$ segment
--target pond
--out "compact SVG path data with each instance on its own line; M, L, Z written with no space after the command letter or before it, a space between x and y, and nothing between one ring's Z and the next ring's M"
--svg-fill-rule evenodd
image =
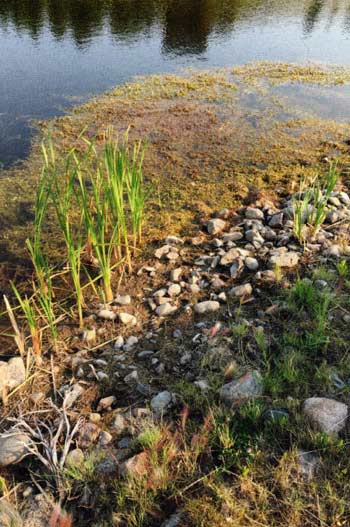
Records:
M183 67L229 66L255 60L278 60L292 62L318 61L348 65L350 61L350 2L339 0L116 0L7 0L0 2L0 165L6 166L27 155L33 130L31 123L33 119L44 119L63 114L65 109L140 74L175 71Z

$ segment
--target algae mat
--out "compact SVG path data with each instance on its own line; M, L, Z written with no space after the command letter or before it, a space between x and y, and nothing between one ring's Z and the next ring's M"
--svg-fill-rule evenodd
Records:
M20 166L1 173L0 217L2 277L6 279L26 269L28 262L24 240L30 234L36 187L41 168L40 139L50 132L59 151L63 152L75 145L79 149L85 148L85 144L79 137L83 129L87 137L96 139L97 145L101 142L107 127L112 127L117 137L129 130L130 140L141 139L146 142L145 177L154 184L152 198L147 211L146 243L168 232L176 234L190 233L194 224L214 210L237 205L253 192L262 189L284 192L298 177L325 169L323 159L337 157L342 171L346 173L349 150L350 128L346 119L350 117L349 90L350 73L347 69L318 66L303 66L269 63L254 63L239 68L210 71L187 71L177 75L157 75L137 79L75 109L70 115L40 124L40 131L27 161ZM49 238L52 227L49 221L47 226Z

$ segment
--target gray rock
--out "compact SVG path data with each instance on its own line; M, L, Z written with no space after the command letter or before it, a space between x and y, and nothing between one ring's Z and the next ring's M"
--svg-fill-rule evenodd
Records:
M339 245L335 244L333 245L332 245L324 251L324 255L332 257L337 257L337 258L341 257L342 253L342 251Z
M31 443L31 439L27 434L13 430L0 434L0 467L5 467L20 462L23 458L29 454L28 448Z
M161 259L162 257L166 255L170 252L172 248L170 245L167 244L159 248L155 251L155 256L157 259Z
M0 394L4 388L14 389L25 381L26 374L25 367L22 357L15 357L6 362L0 360Z
M137 320L135 316L131 314L124 312L120 313L119 314L119 319L122 324L130 326L134 326L137 324Z
M127 428L128 427L127 422L125 418L122 414L118 413L117 413L113 421L112 427L118 435L122 434Z
M78 398L83 394L85 390L84 389L80 384L76 383L68 388L64 393L64 400L63 405L66 409L71 408Z
M102 319L106 320L110 320L114 321L117 317L117 314L114 312L108 309L102 309L98 311L97 316Z
M7 501L3 499L0 502L0 527L21 527L24 525L21 517L16 510L14 506Z
M174 306L173 306L168 302L165 303L157 307L156 312L156 313L159 317L166 316L167 316L175 312L177 308Z
M172 245L176 246L179 245L183 245L185 241L178 237L173 235L169 235L165 240L165 243L168 245Z
M271 228L282 228L283 226L283 212L282 212L272 215L268 223Z
M256 271L259 267L259 263L257 259L252 257L247 257L245 260L245 264L248 269L252 271Z
M100 400L98 404L97 411L106 410L110 409L112 406L116 401L116 397L113 395L109 396L108 396L101 399Z
M299 255L295 252L290 251L285 253L275 254L270 257L268 263L269 267L272 268L276 266L283 268L291 268L297 265L299 261Z
M340 207L341 205L341 203L339 199L335 196L330 196L328 199L328 203L329 203L334 206L336 207Z
M225 229L226 223L225 221L219 218L217 218L210 220L207 224L207 230L209 234L213 234L214 235L219 233Z
M348 194L345 192L343 191L339 193L339 197L340 201L346 205L346 206L350 206L350 198Z
M130 350L138 343L138 339L136 336L132 335L128 337L125 344L123 348L125 351L129 351Z
M122 305L128 305L131 303L131 299L130 295L119 295L115 298L114 302L117 304Z
M114 342L114 349L118 350L121 349L124 345L124 337L120 335L119 335Z
M243 234L239 231L233 231L223 235L222 239L224 243L231 242L239 241L239 240L243 239Z
M168 289L168 295L171 297L178 296L181 292L181 287L180 285L176 283L177 284L171 284Z
M223 255L220 260L220 264L223 265L227 265L232 264L238 257L239 259L240 254L236 248L232 248Z
M160 415L166 413L167 409L168 409L172 402L172 393L166 390L161 392L160 392L155 396L151 399L151 403L150 404L151 408L155 414Z
M321 397L312 397L305 400L303 406L303 413L312 426L321 432L325 432L331 435L336 435L345 427L348 414L348 405L332 399Z
M249 207L248 206L245 212L245 217L248 219L253 219L262 220L264 219L264 215L263 211L257 208Z
M262 395L263 391L263 385L262 378L259 372L254 370L255 371L248 372L244 375L238 379L236 379L222 386L220 390L220 397L223 402L230 405L243 399L252 398Z
M194 306L194 311L198 314L202 314L214 312L220 309L220 303L216 301L212 301L208 300L210 301L204 301L199 303Z
M241 258L237 258L234 262L230 268L230 274L231 278L236 279L240 274L243 269L243 262Z
M340 216L337 210L330 210L326 215L325 221L327 222L325 223L333 224L340 220Z
M239 297L248 296L252 294L253 289L250 283L246 283L238 286L236 286L230 289L228 294L231 296Z
M170 272L170 280L173 282L177 282L179 281L183 271L181 267L174 269Z
M125 383L130 385L137 384L138 380L138 374L137 370L135 370L133 371L124 377L124 381Z
M316 455L311 452L304 451L302 450L298 450L297 455L297 462L299 471L306 480L309 481L312 479L320 464L320 459Z
M161 527L178 527L180 523L184 518L182 513L174 513L176 514L172 514L171 517L164 521L161 525Z
M66 465L73 467L76 467L80 465L84 462L84 455L83 451L79 448L75 448L68 453L66 460Z

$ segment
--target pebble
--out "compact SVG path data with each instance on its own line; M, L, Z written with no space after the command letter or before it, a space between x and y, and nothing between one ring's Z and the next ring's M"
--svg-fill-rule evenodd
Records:
M128 313L122 312L123 313L119 313L119 319L122 324L130 326L134 326L137 324L137 320L135 316Z
M165 413L172 402L172 393L166 390L161 392L160 392L155 396L151 399L151 403L150 404L151 408L155 414L160 415Z
M243 237L243 236L242 232L238 231L233 231L223 235L222 240L225 243L229 242L233 242L241 240Z
M97 411L105 410L109 410L116 401L116 397L113 395L100 399L97 409Z
M173 245L177 246L178 245L182 245L184 244L184 240L180 239L179 237L171 235L170 235L165 239L165 243L168 245Z
M181 286L178 284L171 284L168 289L168 295L171 297L178 296L181 292Z
M84 460L84 455L83 451L79 448L75 448L69 452L66 458L66 465L70 466L71 467L76 467L83 464Z
M249 207L247 207L245 213L245 217L248 219L253 219L262 220L264 219L264 215L263 211L257 208Z
M261 374L255 370L251 372L248 372L240 378L234 380L229 383L223 385L220 390L220 399L226 404L230 405L243 399L256 397L262 395L263 391L263 384Z
M174 306L173 306L168 302L165 303L161 305L156 308L156 313L159 317L166 316L167 316L175 312L178 309Z
M180 525L184 518L182 513L175 513L171 515L171 517L166 520L162 523L160 527L177 527Z
M208 233L214 235L219 233L224 230L226 226L226 222L223 220L219 218L215 218L208 221L207 225L207 229Z
M31 440L27 434L13 430L8 430L10 431L0 434L0 467L4 467L15 464L21 461L24 457L28 455L28 447L30 446Z
M26 376L26 372L24 363L22 357L15 357L6 362L0 360L0 392L1 394L4 388L14 389L25 381Z
M282 212L272 215L268 223L271 228L282 228L283 226L283 212Z
M297 265L299 261L299 255L295 252L285 252L287 253L275 254L273 255L269 258L268 265L272 268L277 266L283 268L291 268Z
M320 464L320 459L316 455L311 452L304 451L302 450L298 450L297 455L297 462L299 470L302 476L308 481L312 480L312 479Z
M72 407L72 406L80 396L85 392L84 388L79 384L77 383L67 388L64 393L64 399L63 406L68 409Z
M130 335L132 336L129 336L123 348L126 351L130 350L138 343L138 339L136 336Z
M138 381L138 373L136 369L129 374L124 377L124 382L127 384L136 384Z
M130 478L141 477L148 473L149 467L148 457L145 451L130 458L123 463L119 467L119 475L123 477L132 477Z
M124 337L120 335L119 335L114 342L114 349L118 350L122 348L123 348L124 344Z
M323 397L312 397L305 400L302 409L303 413L312 426L321 432L325 432L331 435L336 435L345 427L348 415L348 406L345 404L336 400Z
M181 267L171 270L170 275L170 280L173 282L177 282L179 281L183 271Z
M110 320L114 321L117 317L117 314L114 312L110 310L106 309L101 309L97 314L98 317L105 320Z
M240 297L252 295L253 289L250 283L246 283L238 286L236 286L230 289L228 294L231 296Z
M122 414L118 413L117 413L113 421L112 427L118 435L122 435L120 434L124 433L128 426L125 418Z
M259 267L259 263L257 259L252 257L247 257L245 260L245 264L248 269L252 271L256 271Z
M122 305L128 305L131 303L131 299L130 295L119 295L115 298L114 302L117 304Z
M220 309L220 303L216 301L212 301L208 300L210 301L205 301L198 303L194 306L194 311L198 314L202 314L214 312Z

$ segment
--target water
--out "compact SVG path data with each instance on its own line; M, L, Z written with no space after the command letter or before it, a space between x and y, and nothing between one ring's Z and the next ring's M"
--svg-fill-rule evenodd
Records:
M319 61L335 64L350 64L350 2L338 0L23 0L0 0L0 164L6 166L27 154L32 132L31 123L32 119L43 119L62 114L65 108L127 80L135 75L176 70L182 67L204 67L234 65L254 60Z

